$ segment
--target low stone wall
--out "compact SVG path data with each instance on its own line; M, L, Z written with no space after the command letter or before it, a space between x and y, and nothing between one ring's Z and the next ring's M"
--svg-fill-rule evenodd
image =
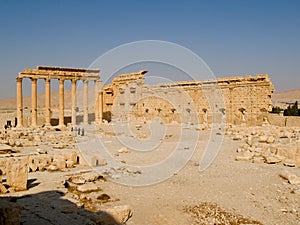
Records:
M3 111L2 109L0 112L0 128L3 128L4 126L7 122L7 121L11 121L12 125L14 126L15 124L16 112L12 112L8 110Z
M300 127L300 117L290 116L283 116L276 114L269 113L267 117L270 124L273 125L283 127Z

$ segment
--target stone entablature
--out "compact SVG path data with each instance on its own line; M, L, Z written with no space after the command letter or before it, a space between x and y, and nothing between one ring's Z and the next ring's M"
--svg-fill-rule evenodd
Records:
M47 79L52 79L79 80L98 80L99 78L100 69L94 69L72 68L57 67L43 66L37 66L36 69L30 69L26 68L25 67L24 72L19 73L19 78L27 78Z

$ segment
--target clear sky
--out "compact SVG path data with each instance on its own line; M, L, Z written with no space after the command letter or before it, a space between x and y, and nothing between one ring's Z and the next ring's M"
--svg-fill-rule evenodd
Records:
M87 67L98 57L107 51L119 45L138 40L161 40L173 42L188 48L200 56L210 67L217 77L263 73L268 73L277 91L281 91L300 88L300 1L251 0L165 1L110 0L104 1L60 1L56 0L46 1L31 0L25 1L8 1L0 0L0 90L0 98L15 97L15 78L23 69L43 65L71 67Z

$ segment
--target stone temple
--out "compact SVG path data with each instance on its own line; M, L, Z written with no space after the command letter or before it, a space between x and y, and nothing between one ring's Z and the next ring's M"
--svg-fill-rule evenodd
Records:
M227 120L225 122L233 124L261 125L272 107L271 96L273 92L274 88L267 74L260 74L255 76L222 78L215 80L193 81L188 81L151 85L144 85L144 75L148 71L139 71L141 72L120 75L109 84L103 87L103 118L107 120L111 119L125 121L137 119L142 119L147 120L159 116L165 123L176 122L207 123L220 122L222 118Z
M18 75L16 80L17 84L17 111L15 115L18 127L24 126L23 115L24 110L23 105L22 80L27 78L31 80L31 119L30 126L51 126L52 111L51 106L51 79L58 79L59 83L59 101L58 114L59 126L66 125L65 119L64 84L65 80L71 80L71 125L77 125L76 118L78 114L76 111L76 86L81 80L83 83L83 124L89 124L88 116L92 112L95 124L99 124L105 121L117 121L150 120L155 117L160 117L165 123L178 122L186 122L204 124L217 123L222 120L227 123L236 124L261 125L266 117L272 106L271 98L274 88L267 74L259 74L255 76L220 78L213 80L186 81L151 85L144 84L144 76L149 71L142 71L126 74L122 74L113 79L112 83L102 87L102 83L99 69L66 68L42 66L37 66L36 69L26 69ZM37 118L37 79L45 79L45 109L42 113L41 118ZM94 100L92 100L93 107L88 106L88 82L94 82Z

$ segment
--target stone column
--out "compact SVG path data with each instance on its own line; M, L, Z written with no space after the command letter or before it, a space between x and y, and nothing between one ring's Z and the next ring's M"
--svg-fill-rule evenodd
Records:
M45 126L51 126L51 122L50 124L51 118L51 96L50 79L48 78L46 79L45 80Z
M59 126L64 126L64 79L59 79Z
M31 91L32 89L31 104L31 114L32 112L31 121L31 126L35 127L37 124L37 79L33 78L31 78L32 86Z
M17 127L23 127L23 102L22 85L22 78L17 77L16 79L17 85Z
M71 121L72 119L72 125L76 125L76 84L77 80L75 79L73 79L72 82L72 90L71 88L72 94L71 92L72 97L71 95L72 101L72 107L71 105L72 116Z
M83 89L84 93L83 106L84 110L83 108L84 111L82 112L84 113L83 118L83 122L86 126L88 123L88 80L84 80L84 84L83 88L84 90Z

